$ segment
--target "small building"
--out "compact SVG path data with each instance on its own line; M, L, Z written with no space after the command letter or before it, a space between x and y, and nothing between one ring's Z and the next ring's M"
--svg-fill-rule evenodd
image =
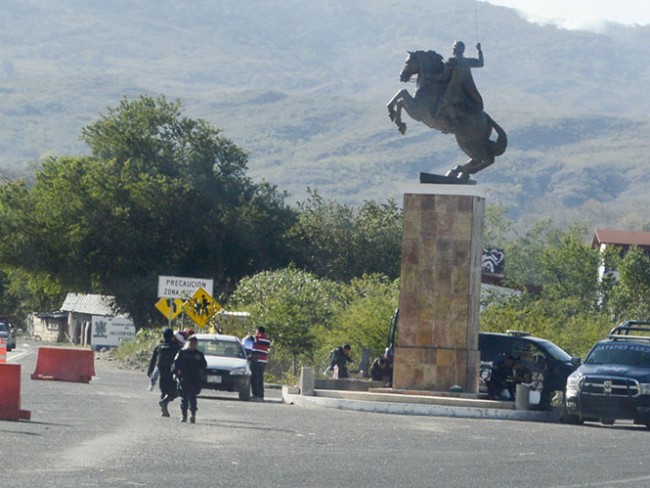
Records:
M97 350L117 346L123 340L133 338L135 334L135 326L130 318L116 313L113 296L68 293L62 305L60 311L51 313L33 313L29 315L27 320L29 334L44 341L67 342L84 345L88 345Z
M33 312L28 315L26 322L27 324L27 333L32 337L38 340L49 342L65 342L69 336L67 318L68 320L68 314L64 312Z
M601 254L609 247L615 247L620 249L623 257L633 245L643 250L646 254L650 255L650 232L638 231L626 231L610 229L596 229L593 236L591 247L598 249ZM600 280L608 273L613 272L616 277L617 272L605 268L604 262L599 266L598 274Z
M638 231L625 231L609 229L596 229L592 239L592 248L598 248L601 253L609 246L615 246L621 248L624 254L628 251L631 246L636 246L643 249L646 253L650 254L650 232Z

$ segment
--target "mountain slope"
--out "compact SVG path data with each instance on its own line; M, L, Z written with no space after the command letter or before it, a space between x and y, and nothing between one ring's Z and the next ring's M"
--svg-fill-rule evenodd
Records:
M409 129L402 137L387 117L385 103L403 86L413 92L414 84L401 85L398 76L408 49L434 49L448 57L454 39L465 39L471 56L478 31L487 64L473 73L489 114L508 131L509 149L495 164L477 175L478 181L492 188L489 199L507 204L512 217L524 223L546 216L563 222L578 218L600 226L613 225L635 228L647 223L649 183L647 173L649 99L645 94L650 81L650 30L646 27L614 27L604 35L528 24L512 10L476 1L419 0L358 2L342 0L250 0L246 2L187 0L89 2L85 0L61 0L54 5L44 0L5 0L0 8L0 37L2 41L0 167L9 176L28 170L32 162L48 154L81 154L87 150L79 140L80 129L127 95L161 94L182 100L188 116L205 118L250 153L250 175L274 182L295 200L304 198L307 187L317 187L325 197L352 203L389 197L400 199L400 185L417 181L419 171L443 173L466 160L452 136L440 134L406 118Z

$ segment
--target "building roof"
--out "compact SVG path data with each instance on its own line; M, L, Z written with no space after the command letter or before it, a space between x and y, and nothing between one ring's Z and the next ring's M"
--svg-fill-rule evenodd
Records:
M102 316L114 316L116 313L113 307L114 297L111 296L101 295L68 293L61 308L61 311L79 313Z
M636 231L627 231L608 229L596 229L592 241L592 247L596 247L605 244L620 246L626 248L634 245L641 247L650 247L650 232Z

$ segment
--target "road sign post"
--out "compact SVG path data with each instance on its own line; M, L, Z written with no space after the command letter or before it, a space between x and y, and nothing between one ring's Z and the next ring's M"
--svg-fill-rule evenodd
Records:
M200 278L169 276L158 276L158 296L160 299L155 305L158 310L168 319L168 324L171 329L172 320L183 310L183 300L193 296L198 290L202 290L210 299L213 292L213 280Z
M172 320L180 314L182 310L183 302L180 298L161 298L156 302L155 306L168 320L169 327L171 327Z

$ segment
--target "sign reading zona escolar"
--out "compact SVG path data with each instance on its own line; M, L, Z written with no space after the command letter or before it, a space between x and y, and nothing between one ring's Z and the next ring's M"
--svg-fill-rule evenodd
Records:
M202 288L211 296L213 292L213 279L207 279L187 277L165 276L158 276L158 298L177 298L186 299L194 294L197 289Z

